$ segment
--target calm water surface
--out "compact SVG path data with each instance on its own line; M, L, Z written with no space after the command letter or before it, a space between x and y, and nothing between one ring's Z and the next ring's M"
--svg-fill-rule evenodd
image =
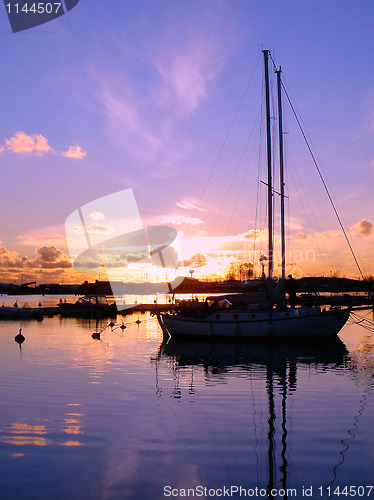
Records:
M366 486L374 484L373 384L374 364L374 333L349 323L335 342L307 345L246 345L164 342L156 320L147 314L126 316L127 330L105 328L99 341L91 338L97 324L88 320L56 317L22 323L22 331L26 338L21 350L14 340L20 323L9 321L0 321L0 499L162 499L165 485L179 490L201 486L213 489L235 486L250 489L277 489L272 498L292 498L280 490L295 489L300 499L304 488L313 487L312 498L330 498L320 487ZM372 313L364 312L361 316L372 319ZM259 493L252 498L270 498ZM105 320L98 329L107 326Z

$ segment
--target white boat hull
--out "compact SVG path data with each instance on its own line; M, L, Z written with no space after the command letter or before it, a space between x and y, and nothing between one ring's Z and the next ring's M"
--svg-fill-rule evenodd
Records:
M204 319L183 316L176 314L158 314L159 323L164 332L169 334L172 338L177 337L220 339L253 339L292 338L300 338L329 337L337 335L349 318L350 309L322 311L318 308L296 308L283 311L274 310L270 311L249 312L245 311L236 312L228 311L222 311L208 315Z

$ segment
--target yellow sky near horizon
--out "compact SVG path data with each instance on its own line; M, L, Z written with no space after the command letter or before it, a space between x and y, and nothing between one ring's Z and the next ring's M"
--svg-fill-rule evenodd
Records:
M262 254L267 255L267 238L266 231L252 230L240 234L228 236L208 236L202 230L194 230L195 235L189 236L183 231L178 231L178 238L164 254L166 258L165 269L158 260L145 259L125 262L119 257L104 270L101 266L92 268L89 272L78 272L72 268L71 260L64 244L64 238L58 234L60 229L56 227L52 229L47 228L27 234L19 241L28 249L35 245L34 257L22 253L22 245L18 246L19 250L8 251L4 246L0 246L0 281L17 283L30 281L47 282L79 283L85 280L105 279L129 282L160 282L173 279L178 276L189 276L192 269L194 278L207 279L222 279L226 277L232 263L238 262L248 262L254 265L254 275L258 277L261 273L260 258ZM299 231L288 237L286 254L287 272L297 277L319 275L329 276L334 275L359 278L360 275L341 231L334 230L311 234ZM362 219L350 229L351 240L355 249L364 275L369 276L374 274L374 260L371 254L374 237L374 224L368 219ZM275 265L273 275L280 276L280 239L276 236L274 244ZM37 241L44 243L36 246Z

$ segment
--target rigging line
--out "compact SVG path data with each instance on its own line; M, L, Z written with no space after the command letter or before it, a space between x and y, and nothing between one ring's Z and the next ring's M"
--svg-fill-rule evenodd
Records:
M344 222L342 222L341 226L348 226L342 213L342 210L340 209L338 201L329 182L325 171L324 170L316 153L315 152L313 160L318 164L317 170L319 166L321 179L323 175L326 184L325 189L329 188L328 189L331 194L331 198L337 208L336 213L340 213L340 219ZM305 133L303 133L304 138L310 151L316 150L315 149L308 133L307 135L305 124L301 124L302 120L300 117L300 124L298 119L300 129L304 129ZM351 244L350 248L353 256L354 256L356 264L360 261L361 268L365 270L361 259L359 258L357 248L355 244L354 239L347 244ZM289 102L291 103L291 94L290 89L286 90L284 80L281 82ZM293 107L293 111L296 118L301 114L298 111L296 114L296 106L294 103ZM273 63L274 71L276 71L276 66L274 61L271 57ZM362 277L360 266L358 266L361 274ZM352 238L349 232L348 230L348 235ZM357 255L357 263L356 258L355 252ZM339 215L338 218L339 221Z
M318 241L313 228L301 197L296 185L291 169L288 169L289 175L297 193L298 198L304 212L306 219L311 231L316 245L324 266L325 270L328 271L324 257L322 252L319 246ZM334 267L333 266L325 245L323 241L323 243L325 250L330 262L330 268ZM301 186L306 199L307 198L296 169L295 171ZM319 227L315 221L317 228ZM291 159L292 161L292 156ZM310 210L310 205L309 208Z
M260 134L259 143L258 159L257 178L257 188L256 199L255 222L255 229L253 243L253 257L252 257L254 268L254 274L255 272L256 246L257 238L257 229L258 215L258 211L259 205L261 208L261 201L259 198L261 193L260 186L261 163L262 141L262 129L263 125L262 121L263 115L263 111L262 109L261 116ZM260 216L261 219L261 213Z
M232 222L236 212L237 206L241 196L242 191L246 181L249 168L250 164L250 162L248 161L243 180L241 184L240 188L234 207L231 218L228 225L226 233L228 235L231 228ZM240 162L242 161L246 148L247 148L250 137L249 137L245 146L245 148L239 161ZM255 124L256 124L261 112L261 107L256 118ZM235 172L234 176L237 173ZM252 130L251 133L252 135Z
M298 125L306 144L323 185L327 194L336 216L344 235L357 267L360 273L362 279L364 279L364 276L349 239L346 231L341 220L327 186L317 162L304 131L302 126L296 113L283 82L282 81L282 86L286 96L296 120Z
M255 216L255 232L253 244L253 263L255 264L256 253L257 233L258 211L259 213L260 225L261 227L261 216L262 218L261 209L262 205L261 198L261 187L260 183L262 158L263 146L262 141L263 143L264 115L264 90L262 86L261 105L261 117L260 130L259 145L258 156L257 179L256 207ZM260 255L262 252L262 240L260 235ZM260 264L260 273L261 269L262 264Z
M326 271L328 271L324 257L319 245L317 238L312 225L310 219L296 185L291 169L289 169L291 178L297 192L298 197L301 205L303 209L307 222L311 231L319 253ZM286 146L287 152L292 164L295 173L308 207L309 211L311 215L316 228L320 234L322 233L320 229L309 201L307 194L305 190L294 161L290 151L289 150L287 144ZM324 249L330 265L330 269L333 269L333 265L328 251L325 243L322 238L322 244Z
M254 427L254 436L255 440L254 451L256 458L256 473L257 485L259 489L260 487L259 472L259 456L257 450L259 442L259 440L257 434L257 428L256 417L257 415L255 403L254 392L252 375L252 371L250 368L249 373L249 375L251 391L252 400L253 412L252 414Z
M285 266L287 270L287 262L290 255L289 249L290 247L290 236L289 232L290 224L290 203L289 180L289 164L287 155L284 153L287 148L287 134L286 130L288 129L287 124L288 120L286 115L282 111L283 129L283 159L284 165L283 169L284 181L284 187L285 201L284 212L285 222L284 220L285 228ZM286 256L288 251L288 257Z
M358 322L354 323L352 323L370 332L374 332L374 328L371 326L364 324L362 324ZM370 338L374 335L370 335L368 337Z
M331 197L334 201L335 205L337 208L337 212L339 213L345 227L349 227L340 208L339 203L335 195L332 187L327 177L327 175L321 164L320 160L316 152L315 154L316 160L320 167L321 172L323 175L327 186L331 194ZM352 240L351 244L354 251L357 255L357 260L359 261L362 268L366 275L366 270L361 258L359 258L358 252L356 247L355 242L348 230L348 233ZM301 116L299 121L301 122L305 132L305 134L308 138L309 144L311 145L311 149L315 151L315 149L309 134L306 129L305 125L302 121ZM295 111L300 117L300 113L297 109L296 104L294 104ZM287 91L291 99L291 94L290 90L287 85ZM286 85L286 84L283 80L283 84Z
M198 209L199 211L200 204L204 195L211 178L220 158L223 150L230 134L233 126L235 122L240 109L242 105L255 74L261 58L262 54L260 54L253 72L247 85L238 107L235 112L221 147L205 184L199 200L195 208L193 214L194 218Z
M285 235L286 239L285 244L286 249L285 256L285 265L287 270L287 265L289 256L290 240L289 232L290 224L290 214L289 197L288 184L289 180L288 167L288 163L287 158L284 158L284 174L285 190L285 194L287 197L285 200L285 207L284 211L285 217ZM288 256L286 255L288 251ZM285 145L285 140L284 143Z
M353 311L351 314L354 317L358 318L360 321L369 323L372 325L374 325L374 323L372 319L368 317L368 316L372 314L372 313L371 309L366 315L362 315L364 316L358 314Z
M294 162L290 151L285 140L285 148L287 151L288 157L290 158L300 186L303 192L303 195L305 199L314 223L319 233L321 232L310 203L297 169ZM316 244L319 253L326 271L329 271L318 243L317 238L315 234L309 218L308 214L305 209L304 205L299 194L298 193L299 200L301 204L308 223L313 235L313 238ZM330 255L328 251L325 243L322 238L322 244L329 262L330 266L330 270L334 268L331 259ZM296 185L292 176L292 172L290 172L293 183L296 189Z
M366 318L362 318L356 314L355 313L351 313L352 317L350 324L354 324L363 328L368 331L373 332L374 332L374 325L373 321Z
M214 223L211 233L212 237L214 235L214 231L221 214L232 186L233 183L237 174L250 140L252 136L254 129L257 123L260 111L259 111L257 115L249 136L243 150L240 158L237 164L234 174L231 178L231 180L222 203L219 211Z
M271 117L272 139L272 166L273 192L272 196L273 200L272 223L273 230L273 264L274 268L273 271L275 274L276 264L276 252L274 249L277 248L277 240L275 220L276 214L275 206L276 204L276 197L274 197L274 189L275 185L278 180L276 177L278 171L275 167L276 161L278 161L275 151L278 151L279 147L278 140L278 135L275 131L278 129L277 124L277 119L275 114L274 87L274 82L272 77L270 84L271 108Z
M370 318L370 319L367 318L370 314L371 317L373 312L372 310L372 309L365 314L364 315L365 318L369 319L367 320L373 323L374 325L374 321Z
M350 437L344 438L339 442L344 446L344 449L339 452L341 456L341 460L334 466L333 471L333 478L327 486L327 487L331 487L337 479L337 470L342 463L344 462L346 454L349 449L349 444L348 442L356 438L356 434L358 434L353 432L358 430L358 425L360 417L361 417L368 402L368 396L364 393L367 393L367 387L363 393L361 399L358 403L361 405L357 413L354 417L350 429L348 429L347 433ZM334 496L331 494L328 498L332 498ZM369 395L371 395L369 389Z
M283 79L283 85L287 87L287 91L290 99L294 104L295 111L300 118L300 122L304 128L305 134L308 138L308 140L312 150L315 151L314 155L315 155L317 162L320 166L320 169L323 175L324 175L325 181L333 198L335 203L338 207L340 212L340 210L336 197L334 193L331 185L327 177L327 175L319 158L309 133L308 132L306 128L306 126L302 119L301 114L297 108L297 107L290 90L285 81Z
M273 68L274 72L278 70L278 69L272 56L270 50L269 52L269 56L273 64Z
M282 443L282 448L281 452L282 464L281 468L282 472L282 486L285 492L287 489L287 481L288 473L287 468L289 464L288 463L286 455L287 453L287 438L288 434L287 423L287 408L286 401L289 394L288 392L287 373L287 364L286 364L284 377L282 376L280 380L282 382L282 396L281 400L282 416L281 426L282 430L282 435L281 439ZM287 498L286 494L284 498Z

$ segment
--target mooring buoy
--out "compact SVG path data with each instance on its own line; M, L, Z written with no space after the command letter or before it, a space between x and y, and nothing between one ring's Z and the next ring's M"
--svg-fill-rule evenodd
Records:
M21 345L25 340L25 338L22 333L22 329L20 329L18 334L15 336L15 340L21 347Z

